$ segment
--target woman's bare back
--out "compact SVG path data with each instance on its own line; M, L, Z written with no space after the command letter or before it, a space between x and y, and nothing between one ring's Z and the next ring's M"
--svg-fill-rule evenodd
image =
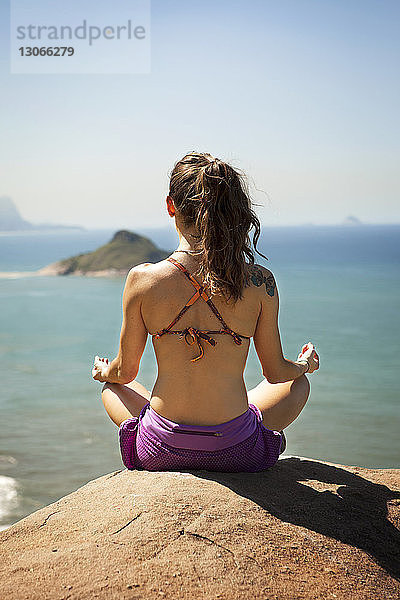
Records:
M212 346L203 340L204 356L199 360L191 362L198 354L198 344L189 345L179 335L165 335L160 338L152 337L158 368L158 374L151 396L151 406L165 417L179 423L205 425L225 422L245 412L248 405L247 393L243 378L250 341L244 338L241 345L236 344L231 335L215 335L216 346ZM143 321L150 335L165 328L178 314L195 291L189 280L169 261L165 260L155 264L145 264L143 274L146 280L141 308ZM223 297L212 296L212 301L229 327L239 334L249 337L254 336L261 305L261 289L255 285L251 285L243 290L243 300L227 303ZM171 329L182 330L189 326L201 330L217 330L221 328L221 323L204 300L200 297ZM179 258L179 262L194 276L198 265L192 257Z
M173 218L180 244L173 254L180 252L185 255L178 257L198 281L195 294L190 276L175 263L165 260L155 264L143 264L133 267L128 273L122 299L123 316L118 354L112 361L96 356L92 371L93 378L106 383L102 395L108 414L118 426L131 416L139 416L150 400L154 411L174 422L191 425L214 425L234 419L247 411L249 401L261 410L263 423L281 430L295 419L305 402L308 392L308 379L302 376L319 368L318 358L312 344L304 345L296 363L286 359L283 354L278 323L279 297L274 278L270 271L259 265L248 266L242 261L253 262L255 252L262 256L257 247L261 229L243 174L224 161L209 154L194 151L187 154L175 164L170 177L166 206L167 214ZM158 368L158 376L151 392L136 380L149 332L152 336ZM256 388L246 391L243 378L251 337L260 363L262 380ZM203 276L215 294L201 285ZM251 284L243 289L248 268ZM211 330L216 332L205 339L200 337ZM224 293L238 301L225 301ZM201 259L193 253L202 252ZM253 230L253 244L249 239Z

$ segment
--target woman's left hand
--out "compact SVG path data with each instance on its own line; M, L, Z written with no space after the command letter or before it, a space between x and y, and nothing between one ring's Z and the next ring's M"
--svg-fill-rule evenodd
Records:
M95 355L94 364L92 370L93 379L98 381L103 382L107 381L106 375L107 375L109 364L109 358L101 358Z

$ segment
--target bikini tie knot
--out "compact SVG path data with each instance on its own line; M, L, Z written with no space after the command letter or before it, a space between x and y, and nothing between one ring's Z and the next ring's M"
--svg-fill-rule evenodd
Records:
M189 327L182 331L182 336L188 345L193 345L196 341L200 354L198 356L191 360L192 363L202 358L204 354L204 350L200 341L202 339L204 340L212 346L216 346L216 340L212 338L204 332L192 327Z

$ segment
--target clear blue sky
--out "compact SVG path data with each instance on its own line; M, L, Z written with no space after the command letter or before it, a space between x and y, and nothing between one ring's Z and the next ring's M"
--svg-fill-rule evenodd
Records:
M265 205L256 209L264 224L336 223L352 213L367 223L400 222L399 127L400 1L394 0L203 0L197 3L179 0L152 0L151 74L109 75L10 75L9 58L9 9L6 1L0 4L1 49L0 54L0 195L11 195L26 220L81 224L90 227L126 227L162 225L170 223L163 206L168 188L168 174L175 161L189 150L207 151L243 169L251 178L254 200Z

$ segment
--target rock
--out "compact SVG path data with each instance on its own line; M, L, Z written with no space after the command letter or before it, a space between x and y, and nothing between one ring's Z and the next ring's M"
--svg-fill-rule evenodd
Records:
M80 226L60 225L48 223L36 224L31 223L23 219L17 207L12 199L7 196L0 196L0 232L7 231L42 231L59 229L64 230L84 230L84 228Z
M38 270L37 274L46 276L59 275L87 275L96 277L125 276L132 267L145 262L159 262L171 253L160 249L149 239L136 233L125 230L120 230L115 233L111 241L92 252L80 254L48 265Z
M344 225L355 226L359 226L363 224L362 221L353 215L349 215L343 220L342 224Z
M93 599L164 598L190 600L199 598L284 600L333 598L351 600L396 599L400 598L400 470L352 467L294 457L281 458L274 467L261 473L157 472L119 470L91 481L76 491L37 511L0 533L2 597L11 600Z
M6 196L2 196L0 199L0 231L16 231L29 230L33 228L32 224L23 219L20 214L18 209L13 201L10 197Z

